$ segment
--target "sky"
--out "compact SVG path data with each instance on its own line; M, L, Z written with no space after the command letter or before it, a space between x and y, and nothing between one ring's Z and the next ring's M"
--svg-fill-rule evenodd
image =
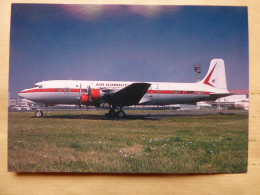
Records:
M11 12L9 81L10 97L18 97L18 92L26 88L30 88L37 82L48 80L66 79L85 80L163 82L196 82L196 75L193 69L194 64L202 67L201 79L206 75L211 59L216 58L222 58L225 63L228 89L248 89L249 84L248 69L248 26L247 7L192 6L161 6L97 5L31 4L13 4Z

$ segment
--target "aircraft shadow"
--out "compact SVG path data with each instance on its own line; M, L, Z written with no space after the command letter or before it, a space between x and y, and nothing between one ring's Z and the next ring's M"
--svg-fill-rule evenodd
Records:
M144 115L127 115L123 118L114 117L110 117L102 115L98 115L88 114L84 115L80 114L81 115L46 115L42 118L51 118L68 119L77 119L94 120L159 120L159 117L157 116ZM34 116L33 118L35 118Z
M199 111L201 112L182 112L154 113L150 113L130 114L126 114L125 118L109 117L104 115L86 114L82 114L74 115L70 114L56 115L46 115L42 118L50 118L69 119L76 119L95 120L160 120L161 118L170 117L183 117L194 116L213 115L235 115L239 117L240 115L239 113L229 112L217 112L219 111L211 112L206 112L208 111L203 112ZM31 117L34 118L36 117Z

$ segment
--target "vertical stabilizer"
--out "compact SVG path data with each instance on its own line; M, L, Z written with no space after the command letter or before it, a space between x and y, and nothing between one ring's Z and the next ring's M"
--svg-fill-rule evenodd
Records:
M201 81L199 81L205 85L206 85L220 89L227 89L226 79L225 68L224 61L221 59L212 59L210 64L208 72L203 80Z

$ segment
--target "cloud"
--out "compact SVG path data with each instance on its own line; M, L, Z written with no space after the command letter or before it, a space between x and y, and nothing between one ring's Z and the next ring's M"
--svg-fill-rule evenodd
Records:
M179 10L180 6L162 6L148 5L144 6L140 5L137 5L133 6L129 6L129 9L130 13L136 14L142 16L146 18L152 18L157 16L163 13L168 12L166 13L172 12L172 13Z
M71 5L67 4L69 5L62 5L62 8L63 6L65 10L73 16L80 19L88 21L90 21L94 20L99 17L104 13L103 5Z
M64 4L66 5L62 5L66 11L72 15L74 17L87 21L92 21L107 15L114 17L118 17L123 16L135 14L146 18L151 18L156 17L163 13L169 13L171 14L176 12L180 10L181 6L168 6L146 5L80 5Z

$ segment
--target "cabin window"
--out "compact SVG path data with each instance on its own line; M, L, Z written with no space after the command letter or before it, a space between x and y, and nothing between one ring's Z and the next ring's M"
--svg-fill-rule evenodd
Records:
M41 85L39 85L39 88L43 88L43 86Z
M193 94L193 91L190 91L190 94Z
M183 94L183 91L180 91L181 94Z
M75 86L78 87L78 85Z
M84 89L84 92L87 92L87 89Z
M56 90L59 92L61 92L61 89L59 88Z
M65 92L69 92L69 88L65 88L64 91Z

